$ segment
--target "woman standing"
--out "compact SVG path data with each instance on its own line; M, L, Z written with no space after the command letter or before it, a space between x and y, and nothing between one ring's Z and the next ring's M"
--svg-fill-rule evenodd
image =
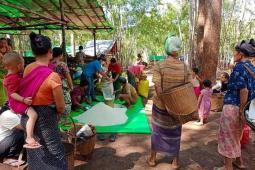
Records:
M111 72L112 74L113 81L114 91L116 91L120 90L121 86L121 84L119 80L119 78L121 74L121 67L117 62L115 58L111 58L110 63L108 67L108 72Z
M164 89L168 89L184 84L184 77L188 77L188 81L191 81L191 71L187 69L187 67L182 61L178 60L178 53L181 48L181 40L177 37L171 35L167 37L165 44L165 50L168 56L166 60L159 62L154 68L153 77L153 81L155 84L155 88L156 92L153 99L152 118L152 125L151 148L151 154L148 160L148 164L151 166L156 166L156 153L160 152L164 153L170 156L175 158L170 162L173 169L179 169L179 155L181 135L182 127L179 121L172 116L170 112L169 114L166 109L162 99L160 98L160 94L164 92Z
M224 98L224 102L223 111L221 115L220 122L219 134L218 139L218 151L223 157L224 155L225 162L224 166L220 168L214 168L221 170L233 170L232 163L240 169L244 169L245 167L243 162L241 158L241 149L240 140L242 135L242 131L244 123L243 113L245 104L255 98L255 79L252 77L251 72L255 72L255 68L249 60L250 57L255 57L255 42L252 38L251 40L245 41L244 40L240 43L236 45L234 55L234 61L237 63L233 69L228 84L228 89L226 94ZM233 162L231 160L236 158L237 159Z
M30 39L31 47L33 54L35 55L36 61L30 64L25 68L24 73L24 78L35 74L33 81L25 87L29 88L31 83L35 86L39 86L38 90L36 91L34 96L32 96L32 106L38 114L38 118L37 122L35 126L35 130L34 134L39 138L40 143L42 147L32 150L27 148L28 169L35 170L67 170L67 162L65 156L64 146L62 145L60 135L57 124L57 114L62 114L64 111L64 103L63 92L60 78L58 74L53 72L48 66L50 61L52 58L52 51L51 49L52 45L50 39L47 37L42 35L38 35L32 32L30 35ZM27 120L27 116L23 113L21 122L24 126ZM39 80L43 83L38 83L37 79L39 79L44 76L45 78L44 81ZM45 72L48 72L47 76L45 76Z
M69 70L67 64L61 61L63 58L63 52L61 48L60 47L56 47L54 48L53 49L53 59L51 63L54 65L54 71L59 74L60 77L62 81L62 87L64 95L65 105L65 113L64 111L65 116L68 116L71 111L71 107L72 105L70 93L73 89L73 85Z
M2 62L2 59L4 55L8 52L9 52L8 44L6 38L0 38L0 106L4 105L6 101L6 96L5 91L3 85L3 78L7 72L6 71Z

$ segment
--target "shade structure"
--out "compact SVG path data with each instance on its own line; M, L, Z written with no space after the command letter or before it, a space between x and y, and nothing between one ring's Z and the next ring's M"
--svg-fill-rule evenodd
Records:
M104 54L106 55L113 50L111 49L116 46L116 41L112 40L96 40L96 55L100 54ZM94 56L94 42L95 41L92 40L88 41L84 47L84 53L88 56Z
M15 30L38 30L42 29L57 30L61 30L63 25L67 30L89 30L108 29L112 29L111 24L107 20L104 13L102 6L100 6L96 0L0 0L0 31ZM63 15L61 18L61 8L62 9Z

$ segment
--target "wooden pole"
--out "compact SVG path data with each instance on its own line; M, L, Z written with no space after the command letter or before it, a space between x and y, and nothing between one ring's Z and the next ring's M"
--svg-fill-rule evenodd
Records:
M73 57L75 57L75 43L74 38L74 34L73 31L70 35L70 39L71 47L72 50L71 51Z
M93 30L93 34L94 42L94 57L97 58L96 53L96 30Z
M64 60L67 64L67 58L66 47L65 40L66 42L65 35L65 29L64 24L61 24L62 28L61 27L62 33L62 42L61 46L63 51L64 56ZM62 0L59 0L60 9L61 15L61 21L64 21L64 11L63 4Z

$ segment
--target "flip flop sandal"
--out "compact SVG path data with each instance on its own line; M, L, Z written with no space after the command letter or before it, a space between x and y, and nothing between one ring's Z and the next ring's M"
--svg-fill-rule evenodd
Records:
M176 167L170 166L171 168L169 169L174 170L179 170L181 168L178 166Z
M28 144L27 143L23 145L24 148L31 149L36 149L41 147L43 145L38 144L34 145Z
M236 162L232 162L232 165L239 169L243 170L247 170L247 167L243 165L241 166L237 163Z
M214 169L213 170L224 170L226 168L223 169L223 167L214 167Z
M8 159L2 163L15 167L17 167L22 165L26 162L22 160L11 159Z
M170 162L171 166L170 164L171 170L179 170L180 168L180 166L174 166L172 165L173 161L173 160Z

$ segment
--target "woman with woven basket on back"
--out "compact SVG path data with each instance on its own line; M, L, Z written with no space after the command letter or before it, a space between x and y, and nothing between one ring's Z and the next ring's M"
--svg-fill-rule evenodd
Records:
M156 92L153 99L152 118L152 124L151 147L151 154L148 159L148 163L151 167L156 165L156 153L161 152L175 158L170 162L172 169L179 169L179 155L181 135L182 127L181 123L173 114L168 112L165 106L166 106L161 94L165 92L166 89L172 89L185 83L185 78L188 83L192 80L191 71L187 67L182 61L178 60L178 53L181 48L181 41L177 36L169 35L166 40L164 47L166 52L168 56L165 61L158 62L154 67L153 76L153 81L155 84L155 88ZM191 88L191 92L194 93L192 86ZM176 102L179 102L177 98Z

